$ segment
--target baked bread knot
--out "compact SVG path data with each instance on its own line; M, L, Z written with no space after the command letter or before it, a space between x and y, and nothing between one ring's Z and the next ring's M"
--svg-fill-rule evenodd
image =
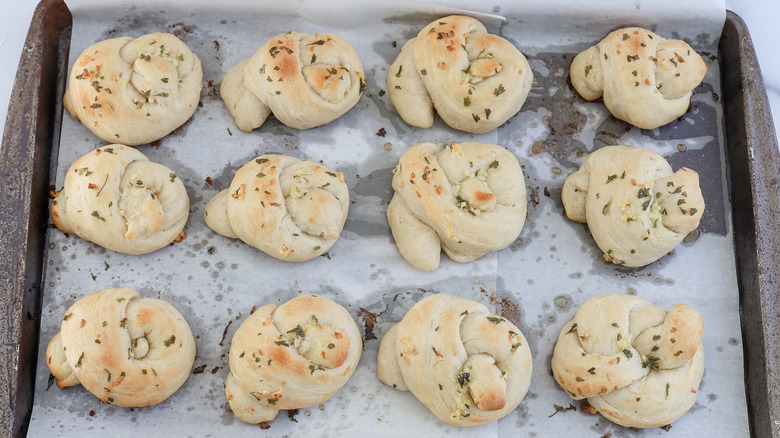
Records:
M61 323L61 331L49 341L46 352L47 364L59 388L81 384L102 402L124 407L142 407L155 405L165 400L180 388L190 375L195 356L196 348L192 334L183 316L166 300L143 298L134 290L123 288L114 288L99 291L81 298L68 309Z
M327 124L344 114L356 104L366 87L362 64L357 54L348 42L337 35L324 33L312 34L289 32L272 38L250 58L231 68L224 77L220 89L221 96L240 130L248 133L261 126L270 113L287 126L298 129L307 129Z
M279 306L271 304L259 308L243 322L232 338L229 356L230 372L225 383L225 393L232 410L240 420L252 424L273 420L280 409L296 409L309 407L324 402L335 394L349 379L359 362L362 352L361 336L356 324L344 307L326 298L315 295L301 295Z
M578 310L573 320L563 326L554 350L551 364L554 378L573 399L587 398L590 405L609 420L626 427L659 427L672 423L689 410L695 402L704 369L703 325L702 318L696 310L684 304L674 304L669 312L641 298L620 294L605 294L588 299Z
M70 73L68 87L63 100L66 110L100 138L107 142L121 142L127 145L145 144L160 139L186 122L193 114L198 105L202 86L202 72L200 60L176 36L166 33L151 33L138 38L120 37L99 42L86 49L76 60Z
M491 314L485 306L475 301L444 294L429 295L413 306L399 323L393 326L382 338L377 361L377 376L383 383L403 391L410 390L424 405L442 421L458 426L475 426L498 420L515 409L524 397L529 387L532 371L531 353L526 340L520 330L507 320Z
M701 56L683 41L663 38L643 28L624 28L612 32L599 43L578 54L573 60L570 73L572 84L582 97L590 101L603 97L604 104L615 117L643 129L653 129L666 124L681 116L688 110L693 90L701 83L708 69Z
M410 264L423 271L433 270L439 266L441 249L455 262L464 263L481 257L487 253L505 248L517 238L524 224L526 216L526 191L522 169L514 155L501 146L481 143L453 143L446 147L430 143L420 143L405 151L394 171L392 183L395 193L388 206L387 214L392 233L401 254Z
M52 203L52 218L57 228L68 234L75 233L80 237L116 252L131 254L143 254L152 252L172 243L181 234L189 215L189 199L184 185L174 172L162 165L148 161L146 156L133 148L118 144L98 148L77 159L71 166L66 174L63 188L55 197Z
M206 224L213 230L226 237L237 238L275 258L286 261L306 261L323 254L335 244L345 223L349 207L349 192L342 173L308 160L302 161L292 157L280 155L264 155L247 163L236 172L229 188L218 193L206 206L205 215Z
M644 266L657 260L675 248L691 232L697 229L705 208L697 172L684 167L675 173L662 156L648 149L623 146L606 146L590 154L579 169L568 177L562 189L562 200L567 216L574 221L586 223L598 246L604 253L604 261L630 267Z
M448 16L431 23L421 30L417 36L406 43L388 72L387 81L388 93L395 108L406 123L416 127L427 128L432 126L434 109L446 124L455 129L472 133L485 133L500 126L519 111L528 94L533 82L532 70L523 54L513 44L498 36L487 33L485 26L474 18L463 16Z

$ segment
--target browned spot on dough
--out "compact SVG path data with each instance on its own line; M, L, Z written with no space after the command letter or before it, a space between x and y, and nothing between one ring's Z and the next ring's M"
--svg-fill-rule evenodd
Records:
M478 201L488 201L493 199L495 194L483 192L479 190L475 192L475 199Z
M281 52L276 56L277 62L275 67L279 67L279 70L272 70L281 77L283 81L293 80L298 74L298 63L297 56L288 55L286 50L281 49Z
M640 44L647 44L647 40L644 36L635 35L628 39L626 42L629 48L635 52L635 53L640 51L644 48Z
M495 391L490 391L476 395L475 401L478 401L479 408L488 411L496 411L501 409L505 406L506 402L506 395L503 391L493 390Z
M285 347L279 346L275 346L275 348L271 348L269 354L270 358L279 366L291 370L294 374L303 375L309 372L306 368L303 362L294 360L291 358L289 353Z
M138 324L142 326L148 325L152 323L154 315L152 310L149 308L143 308L138 311L135 319Z

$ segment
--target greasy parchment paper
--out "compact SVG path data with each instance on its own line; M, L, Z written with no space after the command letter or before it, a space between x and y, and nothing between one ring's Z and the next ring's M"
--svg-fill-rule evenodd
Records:
M204 73L202 104L188 124L156 145L138 147L152 160L172 168L186 185L192 204L185 241L141 257L118 254L53 229L49 233L35 399L29 435L78 436L104 434L111 436L353 436L369 432L376 436L568 436L748 436L741 339L731 217L723 152L723 120L716 46L725 15L722 2L641 1L554 2L494 2L479 4L488 28L510 40L528 56L534 73L534 87L521 112L496 131L474 136L450 129L438 119L431 129L412 129L399 118L384 90L387 70L403 44L427 23L452 11L438 6L408 1L357 4L313 2L267 5L198 1L180 5L147 1L110 6L93 0L70 3L74 16L70 63L91 43L109 37L167 31L177 34L202 61ZM579 411L555 412L554 404L568 407L571 399L554 381L548 368L557 334L584 300L603 292L634 293L666 308L679 301L697 307L705 321L706 370L695 406L669 429L631 430ZM500 421L476 428L457 429L436 419L412 394L386 387L374 376L380 337L420 298L436 291L477 299L518 325L528 339L535 362L530 392L518 408ZM524 166L530 214L522 233L510 247L464 265L443 258L440 269L422 274L398 255L384 212L391 197L391 171L406 148L421 141L447 142L472 140L500 144L513 152ZM45 345L57 331L67 308L84 295L109 287L130 287L144 295L168 300L184 314L196 338L198 351L192 376L178 392L158 406L131 410L103 404L80 386L61 390L51 384L45 361ZM227 408L223 389L230 338L254 306L285 301L301 293L318 293L335 300L349 309L364 334L365 346L360 365L347 385L326 403L287 414L283 410L267 431L238 421ZM565 179L595 148L614 143L652 148L667 157L675 169L687 165L700 173L707 206L699 232L667 256L646 268L630 269L605 264L586 227L565 219L559 193ZM345 174L352 202L344 232L328 256L303 263L282 263L242 243L215 234L204 225L203 210L210 198L229 184L236 169L258 155L274 152L321 161ZM262 128L250 134L239 132L216 91L226 70L253 53L271 37L289 30L338 33L350 41L362 59L369 86L356 107L332 124L305 131L290 130L271 117ZM670 125L651 131L640 130L610 117L600 100L589 104L574 93L566 78L573 54L598 41L611 30L627 25L643 25L663 35L684 38L703 54L709 68L705 81L695 92L690 111ZM66 113L53 178L58 189L73 160L103 143ZM471 2L455 0L449 6L468 9Z

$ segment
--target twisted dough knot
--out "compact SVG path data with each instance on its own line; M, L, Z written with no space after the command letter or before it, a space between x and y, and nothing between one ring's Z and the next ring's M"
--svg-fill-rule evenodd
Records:
M257 423L273 420L280 409L295 409L313 406L330 398L346 383L356 368L362 353L362 343L360 333L353 319L342 306L324 297L313 295L301 295L279 306L271 304L259 308L243 322L232 338L229 356L230 370L225 386L226 396L233 411L238 418L247 423Z
M438 268L442 248L453 261L464 263L481 257L487 253L505 248L519 235L526 217L526 192L522 170L514 155L499 145L476 143L453 144L445 148L431 143L422 143L409 148L402 156L393 176L394 195L388 206L387 215L394 238L403 257L416 268L426 271Z
M64 96L64 106L71 115L79 120L96 135L107 142L119 141L128 145L137 145L152 142L168 134L188 120L197 108L202 87L202 71L199 59L176 36L166 33L152 33L135 39L131 37L120 37L99 42L86 49L75 62L70 74L69 87Z
M205 211L206 225L223 236L240 239L246 243L276 258L286 261L307 261L322 254L335 244L346 220L349 207L349 193L342 173L308 160L302 161L292 157L280 155L265 155L249 162L238 170L229 188L218 193L208 204Z
M221 95L241 131L249 132L261 126L270 113L287 126L298 129L307 129L329 123L344 114L355 105L366 86L361 61L351 45L341 37L331 34L308 34L292 32L273 37L250 58L231 68L224 77L220 90Z
M515 409L522 400L530 384L532 361L530 350L522 333L511 322L491 314L485 306L474 301L438 293L425 298L413 306L400 322L392 327L382 338L377 363L377 377L386 384L403 391L409 390L442 421L458 426L474 426L497 420Z
M410 125L425 128L432 126L434 108L446 124L455 129L473 133L482 133L490 131L501 125L519 111L527 96L533 81L532 71L523 54L509 42L498 36L490 34L480 22L470 17L462 16L450 16L432 22L420 31L417 37L407 42L388 72L387 83L388 93L400 116Z
M625 266L634 267L650 264L675 248L688 234L697 228L705 208L697 173L691 169L683 168L673 173L670 165L658 154L647 149L623 146L606 146L590 154L581 167L567 178L562 191L562 199L567 216L574 221L586 222L598 246L604 253L605 261Z
M187 221L189 212L189 199L184 185L174 172L162 165L148 161L145 155L135 149L118 144L112 144L87 153L72 164L65 177L64 186L52 202L52 217L57 228L68 234L74 233L82 238L117 252L132 254L142 254L152 252L173 242L181 233Z
M604 103L614 116L640 128L653 129L666 124L683 115L688 109L692 92L704 78L708 68L699 54L683 41L665 39L645 29L639 28L624 28L612 32L597 45L586 49L574 58L571 68L571 81L576 90L587 100L595 100L603 95Z
M669 312L641 298L620 294L606 294L591 298L582 305L571 322L563 326L553 353L552 368L554 379L575 399L588 398L588 403L609 420L627 427L660 427L671 423L687 412L694 403L704 368L704 348L700 341L703 334L703 323L698 311L683 304L675 304Z
M48 366L59 388L81 384L102 402L124 407L141 407L154 405L161 402L177 391L190 375L196 351L194 340L189 327L181 314L165 300L141 298L137 292L130 289L116 288L98 291L79 300L68 309L61 324L61 330L48 344L46 354Z

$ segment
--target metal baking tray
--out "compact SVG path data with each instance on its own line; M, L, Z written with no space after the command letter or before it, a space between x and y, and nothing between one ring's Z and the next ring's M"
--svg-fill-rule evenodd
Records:
M0 355L5 367L0 377L0 398L3 414L0 418L0 430L12 436L25 436L30 422L39 359L46 248L49 218L48 203L50 187L55 177L63 115L61 100L64 91L71 41L72 20L69 10L61 0L42 0L34 15L18 70L12 99L9 107L0 155L0 303L3 309ZM717 55L719 61L725 136L725 157L734 241L746 393L750 433L754 437L780 437L780 377L780 353L776 341L780 336L779 270L776 261L780 259L780 220L780 198L777 187L780 159L765 90L748 31L743 21L735 14L728 12ZM365 340L375 339L374 324L392 322L378 312L381 307L358 310ZM516 303L497 299L501 313L516 322L520 317ZM570 127L561 122L558 126L562 140ZM552 56L552 62L564 65L566 58ZM545 370L535 369L535 376L545 376Z

